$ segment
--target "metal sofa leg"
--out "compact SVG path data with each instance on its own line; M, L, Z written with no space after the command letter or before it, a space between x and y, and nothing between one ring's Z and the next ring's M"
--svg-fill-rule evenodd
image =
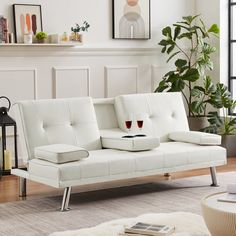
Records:
M214 167L210 167L211 179L212 177L212 182L211 186L215 187L219 187L218 183L217 183L216 168Z
M26 197L27 193L26 192L26 179L22 177L19 177L19 196L22 197Z
M71 192L71 187L67 187L64 189L64 193L61 207L60 211L63 212L68 211L70 210L69 205L70 196Z

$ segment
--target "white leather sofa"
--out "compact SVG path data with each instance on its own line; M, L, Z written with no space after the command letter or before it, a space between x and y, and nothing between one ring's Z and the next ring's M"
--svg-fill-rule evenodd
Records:
M20 140L26 151L27 170L13 169L11 173L20 177L20 195L24 196L26 192L26 179L34 181L57 188L64 188L64 193L61 210L63 211L68 209L71 187L88 184L146 176L210 167L213 186L217 186L215 167L226 164L226 150L219 145L221 141L221 136L189 131L187 119L181 95L180 93L162 93L158 94L145 94L125 95L110 99L79 98L29 101L18 102L19 119L16 120L20 131ZM66 144L84 148L89 151L89 156L80 160L59 164L35 157L35 149L39 147L54 144ZM125 126L126 118L130 113L135 114L141 113L145 114L143 131L151 141L142 143L139 138L125 139L120 138L128 132ZM134 122L131 133L140 133ZM160 138L160 146L157 145Z

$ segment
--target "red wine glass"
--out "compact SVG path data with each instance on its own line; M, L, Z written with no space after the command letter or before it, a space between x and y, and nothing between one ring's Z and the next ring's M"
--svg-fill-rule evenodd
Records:
M132 120L126 120L125 122L126 128L130 131L132 124Z
M143 120L139 119L137 121L137 125L141 132L143 125Z

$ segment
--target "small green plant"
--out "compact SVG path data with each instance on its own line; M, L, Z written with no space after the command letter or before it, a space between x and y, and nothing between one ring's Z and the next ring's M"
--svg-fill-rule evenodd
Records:
M47 38L48 36L46 32L39 32L36 34L36 38L39 40L42 40Z
M71 31L75 33L75 34L81 32L81 31L84 32L86 31L87 32L89 27L90 27L89 23L86 21L84 21L82 25L80 25L77 23L76 22L75 27L71 27Z

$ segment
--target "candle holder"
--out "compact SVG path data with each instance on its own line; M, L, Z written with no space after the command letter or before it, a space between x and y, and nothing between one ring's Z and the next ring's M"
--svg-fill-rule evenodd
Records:
M5 165L5 160L7 151L6 150L6 128L9 127L13 127L14 129L14 142L15 166L13 167L18 168L18 161L17 142L17 126L15 120L8 115L8 113L11 107L11 104L10 99L5 96L0 96L0 100L2 99L7 100L8 104L8 107L0 107L0 126L2 130L1 149L2 147L1 153L2 151L2 164L0 162L0 175L10 175L11 170L6 170Z

